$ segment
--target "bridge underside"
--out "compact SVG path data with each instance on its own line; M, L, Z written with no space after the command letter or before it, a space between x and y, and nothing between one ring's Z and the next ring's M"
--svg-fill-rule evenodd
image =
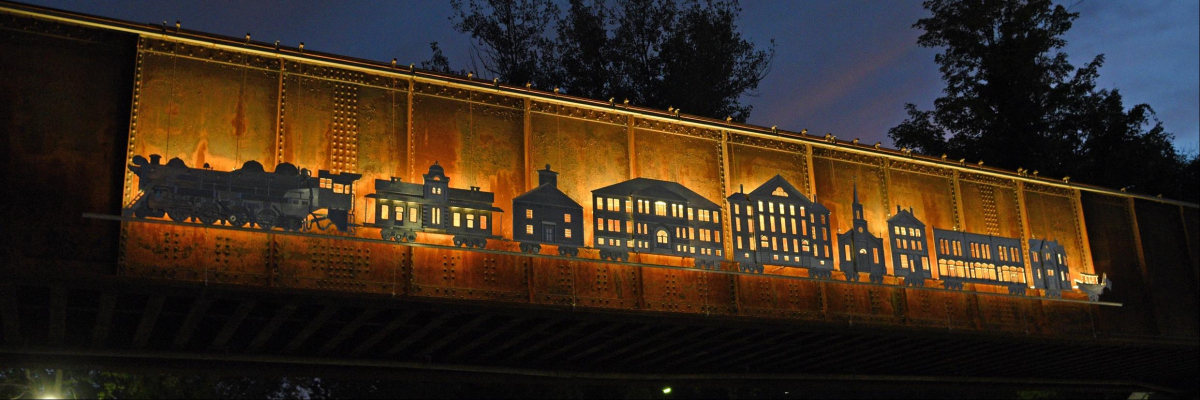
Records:
M797 384L879 390L895 387L910 390L994 390L1013 387L1100 392L1196 392L1197 343L1130 341L1104 337L1083 341L908 329L871 325L831 325L696 315L690 316L487 304L467 301L423 301L377 296L127 278L110 275L59 271L54 266L10 266L2 275L13 278L0 283L0 363L9 365L163 369L198 372L216 370L232 374L273 373L292 376L304 375L471 380L504 382L689 383L699 385L747 385L781 387Z

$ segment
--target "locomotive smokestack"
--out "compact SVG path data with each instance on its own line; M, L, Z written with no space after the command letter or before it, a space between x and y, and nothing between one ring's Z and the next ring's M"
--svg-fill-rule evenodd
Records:
M550 166L551 165L547 164L544 170L538 170L538 186L548 184L552 187L557 187L557 177L558 173L550 170Z
M150 154L150 164L155 165L159 165L160 163L161 155L156 154L152 154L151 156Z

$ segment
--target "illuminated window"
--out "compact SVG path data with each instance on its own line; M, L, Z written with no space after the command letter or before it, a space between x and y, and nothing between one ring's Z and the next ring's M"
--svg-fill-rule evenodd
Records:
M757 208L760 213L763 212L764 208L763 206L763 202L761 200L759 201L758 202L758 206Z
M526 229L525 230L526 234L531 235L533 234L533 225L529 224L530 225L526 225Z
M796 209L795 205L789 205L789 214L794 216L795 214L796 216Z
M900 266L902 267L906 267L910 264L909 263L907 255L901 253L900 258ZM909 269L911 270L910 266Z
M655 205L655 214L661 216L666 216L667 214L666 207L666 203L662 201L658 201L654 203Z
M733 204L733 207L734 215L739 215L740 213L740 204Z
M600 231L604 231L605 229L604 219L601 218L597 218L596 227L596 229Z
M874 249L873 250L873 262L875 263L879 263L879 250L880 249L876 248Z
M417 222L418 220L418 215L417 208L415 207L410 207L409 210L409 221L412 222Z
M611 211L619 211L620 205L620 200L615 198L609 198L608 201L608 210Z
M845 244L844 249L844 255L845 261L850 261L851 259L851 255L850 246Z
M632 221L630 220L631 221L626 221L626 227L625 232L631 232L633 229Z
M431 207L430 210L431 219L431 223L435 225L440 225L442 217L441 213L440 208L436 207Z
M597 238L596 240L598 245L604 245L605 243L605 238Z
M453 215L453 225L454 227L458 227L462 226L460 221L461 217L459 212L454 212Z
M739 236L737 237L737 241L736 243L737 249L742 249L743 247L743 237Z
M776 229L775 216L771 215L769 219L770 221L770 230L771 232L775 232Z
M564 223L570 223L571 221L571 214L567 213L565 213L564 216Z
M719 211L715 211L713 212L712 213L712 222L716 223L720 223L720 215Z
M694 218L694 210L692 207L688 207L687 210L687 219L689 220L693 220Z
M630 199L625 199L624 204L625 202L624 212L630 213L632 212L631 201Z
M533 210L531 209L527 209L525 213L525 218L530 219L534 218L533 217Z
M598 210L602 210L604 209L603 205L602 198L598 197L596 197L594 204L595 204L595 208Z
M668 236L667 232L663 230L659 230L656 234L656 239L657 243L662 244L667 244L668 242Z
M800 210L800 215L801 217L805 217L806 215L806 209L805 207L801 207Z
M475 224L475 215L471 214L467 214L466 217L467 224L467 228L469 228L473 229Z
M688 230L689 234L688 235L688 239L690 240L694 240L695 238L695 228L693 227L689 227Z
M487 216L480 216L480 229L487 229Z
M736 218L735 221L735 231L741 231L741 225L742 219L738 218Z
M631 248L635 247L635 242L634 240L630 240L627 242L627 246Z
M390 206L386 205L382 205L381 208L381 219L389 219L389 214Z
M401 221L401 223L404 219L404 212L405 208L402 206L397 206L394 210L394 216L396 221Z
M791 229L793 234L796 234L797 232L796 220L795 218L791 218Z

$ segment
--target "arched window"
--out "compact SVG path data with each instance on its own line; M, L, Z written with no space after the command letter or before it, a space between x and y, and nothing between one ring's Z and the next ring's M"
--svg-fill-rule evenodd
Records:
M656 234L656 239L657 243L662 244L664 245L668 243L668 235L666 231L664 230L658 230Z

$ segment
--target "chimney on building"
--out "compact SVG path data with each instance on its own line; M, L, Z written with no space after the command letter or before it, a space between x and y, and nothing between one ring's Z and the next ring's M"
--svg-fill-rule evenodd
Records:
M896 206L897 210L897 214L899 214L902 210L901 206L899 205Z
M547 163L544 170L538 170L538 184L539 186L548 184L552 187L557 187L557 177L558 173L550 170L550 165Z

